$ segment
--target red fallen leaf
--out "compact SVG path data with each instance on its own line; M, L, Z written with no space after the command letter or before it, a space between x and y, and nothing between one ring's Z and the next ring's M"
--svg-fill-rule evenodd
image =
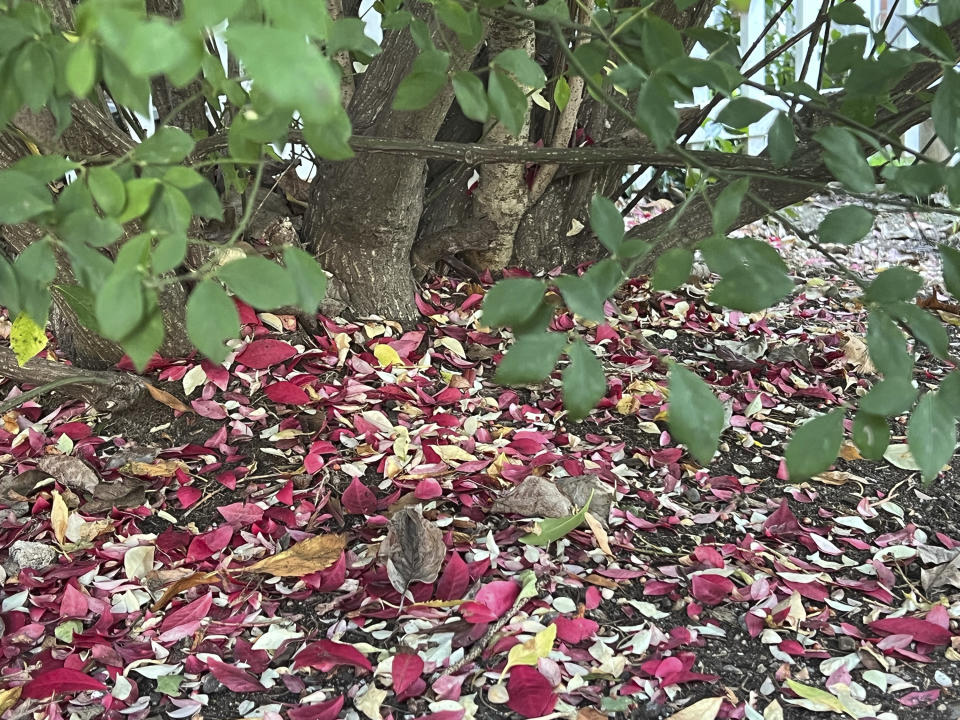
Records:
M485 604L469 601L459 606L460 613L467 622L474 624L488 623L497 620L499 616L494 613Z
M302 577L304 583L316 591L321 592L330 592L335 591L342 587L346 579L345 554L341 553L340 557L336 563L325 569Z
M399 357L403 360L407 360L410 354L418 348L422 341L425 333L422 331L411 331L406 333L398 339L387 343L389 347L396 351Z
M107 688L103 683L78 670L66 668L61 668L40 673L24 686L21 694L21 698L47 698L57 693L73 693L88 690L105 692Z
M786 499L783 499L778 509L767 518L763 525L764 534L768 537L780 538L781 537L788 538L803 534L803 530L795 514L790 510Z
M287 710L287 716L292 720L335 720L339 717L340 711L344 703L344 697L343 695L322 703L303 705Z
M368 488L361 483L358 478L354 477L348 488L344 491L341 501L344 508L351 514L360 514L369 515L376 511L377 507L377 499L375 494Z
M89 610L88 597L72 584L68 584L65 590L61 601L60 614L61 618L84 618Z
M526 665L519 665L512 668L507 685L509 697L507 704L512 710L527 718L538 717L552 713L557 701L557 696L553 691L553 686L535 667Z
M293 505L293 482L291 478L275 496L278 502L284 505Z
M421 500L429 500L442 496L442 488L436 479L432 478L428 478L419 482L415 489L414 493L417 498Z
M348 665L372 672L372 666L369 660L353 646L326 639L322 639L305 647L294 659L294 668L311 667L326 672L340 665Z
M225 663L211 658L206 663L215 678L226 687L235 692L262 692L267 689L252 675L246 671L234 665Z
M213 420L218 420L227 418L227 413L223 406L213 400L206 400L198 399L191 401L191 406L196 413L202 417Z
M419 679L424 667L424 662L418 655L406 653L395 655L393 659L391 672L393 680L393 686L394 692L398 695L402 694L415 680Z
M577 618L571 619L561 616L556 618L555 623L557 627L557 637L561 640L569 644L577 644L593 636L599 630L599 625L595 621L585 618Z
M264 393L270 400L277 403L295 405L307 405L310 401L310 397L302 388L294 383L287 381L280 381L264 387Z
M467 566L458 553L453 553L450 557L442 574L436 586L436 598L442 600L454 600L461 599L469 586L470 580L469 571Z
M720 575L710 574L701 574L693 576L691 586L691 594L697 601L709 606L717 605L728 597L735 587L734 583L728 578Z
M187 554L187 562L197 562L206 560L227 547L234 533L234 528L228 525L223 525L211 531L195 537L190 543Z
M263 517L264 513L264 509L254 504L239 502L216 508L228 523L242 525L248 525L260 521Z
M289 359L297 354L296 349L288 343L273 339L251 341L236 358L236 362L253 369L265 369Z
M498 619L512 607L520 592L520 586L515 582L507 580L505 581L493 581L483 586L476 595L476 601L486 606Z
M191 486L185 486L178 488L176 495L181 507L185 509L189 507L199 500L202 496L202 491Z
M915 641L929 645L949 645L953 634L943 627L922 619L905 617L903 618L888 618L875 621L867 624L871 629L884 634L899 634L910 635Z
M172 642L190 636L199 629L201 621L209 615L213 597L211 593L207 593L196 600L172 612L166 616L160 627L162 642Z
M931 689L933 690L911 692L898 699L899 703L908 707L921 707L931 705L939 699L940 689Z

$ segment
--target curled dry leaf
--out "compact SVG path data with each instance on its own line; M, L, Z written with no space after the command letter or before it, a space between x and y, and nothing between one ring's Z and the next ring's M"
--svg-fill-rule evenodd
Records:
M412 582L434 582L437 578L446 554L446 549L440 529L424 519L419 508L408 508L401 510L394 515L390 522L386 538L381 546L381 552L386 558L388 576L393 587L403 595Z
M193 413L192 409L183 403L173 395L154 386L149 383L144 382L145 387L153 399L176 411L187 413Z
M38 467L44 472L55 478L68 487L81 490L92 495L100 483L100 479L94 471L79 458L66 455L47 455L38 460Z
M178 580L169 586L159 600L151 607L151 611L155 613L164 609L175 596L189 589L202 585L214 584L220 581L217 573L213 572L197 572Z
M64 541L69 517L69 510L63 498L55 489L52 493L51 524L57 542L62 545Z
M608 557L613 557L613 553L609 543L609 536L600 521L595 518L592 513L587 512L584 517L587 524L590 528L596 540L598 546Z
M300 542L277 554L263 559L247 567L239 569L236 572L249 572L269 574L280 577L302 577L328 568L338 560L345 547L346 536L331 534L316 536Z
M142 506L145 502L145 484L138 479L130 477L124 477L119 482L111 483L101 483L95 488L92 499L83 505L83 510L88 513L96 513L106 511L115 508L121 509Z
M516 487L494 502L491 508L493 512L504 513L512 513L528 517L542 517L549 518L564 517L572 514L574 510L573 504L561 491L556 484L545 478L537 476L528 476Z
M866 343L857 336L850 336L843 348L844 355L846 360L857 372L868 375L876 374L877 370L870 357Z
M53 484L49 474L39 469L31 469L13 477L9 475L0 480L0 502L7 504L13 504L17 502L26 502L46 484Z

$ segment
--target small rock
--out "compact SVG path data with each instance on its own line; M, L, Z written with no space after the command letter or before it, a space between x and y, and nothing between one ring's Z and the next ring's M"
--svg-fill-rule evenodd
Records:
M689 487L684 490L684 496L689 502L694 503L700 502L701 498L701 493L695 488Z
M743 670L731 664L728 664L721 667L725 675L731 675L736 677L740 677L744 674Z
M202 692L209 695L225 691L225 687L212 673L208 673L202 680L201 685Z
M43 569L53 564L56 560L58 553L56 549L43 543L24 541L17 541L10 547L10 557L20 570L28 568L35 569Z
M844 636L837 637L837 645L840 650L844 652L852 652L857 650L858 644L855 638Z

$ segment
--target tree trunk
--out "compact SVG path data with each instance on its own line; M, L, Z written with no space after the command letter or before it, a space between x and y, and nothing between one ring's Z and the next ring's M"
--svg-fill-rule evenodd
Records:
M347 287L349 305L359 314L379 314L406 324L415 323L418 314L414 298L415 288L410 256L423 209L427 164L422 158L395 156L371 158L362 156L349 161L322 164L314 181L310 206L305 217L304 235L320 262ZM401 79L408 73L418 51L408 32L387 32L384 37L381 54L372 61L354 94L348 110L356 133L413 139L434 139L453 99L452 87L445 87L425 109L408 112L393 111L390 107ZM450 71L468 69L478 48L462 49L456 36L442 28L434 31L437 46L451 48ZM422 19L429 19L429 7L417 2L410 9Z

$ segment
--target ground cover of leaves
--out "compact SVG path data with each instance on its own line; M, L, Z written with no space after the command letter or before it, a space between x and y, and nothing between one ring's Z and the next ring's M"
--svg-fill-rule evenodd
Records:
M608 395L588 421L574 425L563 418L558 374L543 386L508 389L489 381L508 339L483 326L479 313L487 283L439 278L422 291L423 326L407 333L388 321L321 319L320 332L305 335L292 319L241 308L246 337L223 366L184 360L156 362L150 379L181 412L157 402L125 416L95 415L85 406L48 397L4 415L0 429L0 558L3 562L0 706L4 720L15 718L382 718L617 717L628 718L955 718L959 716L960 482L953 468L924 488L904 452L903 426L895 423L890 462L866 462L848 442L834 470L806 483L789 483L781 459L787 434L802 421L865 392L873 377L863 345L864 314L851 287L807 260L798 264L794 299L762 314L728 312L707 302L708 275L674 293L653 294L644 279L632 280L607 307L607 323L597 326L558 313L552 327L581 333L608 370ZM723 446L710 468L699 468L668 434L665 382L669 358L690 367L710 382L729 410ZM946 369L921 354L916 381L930 384ZM581 524L543 517L574 514L589 499Z

